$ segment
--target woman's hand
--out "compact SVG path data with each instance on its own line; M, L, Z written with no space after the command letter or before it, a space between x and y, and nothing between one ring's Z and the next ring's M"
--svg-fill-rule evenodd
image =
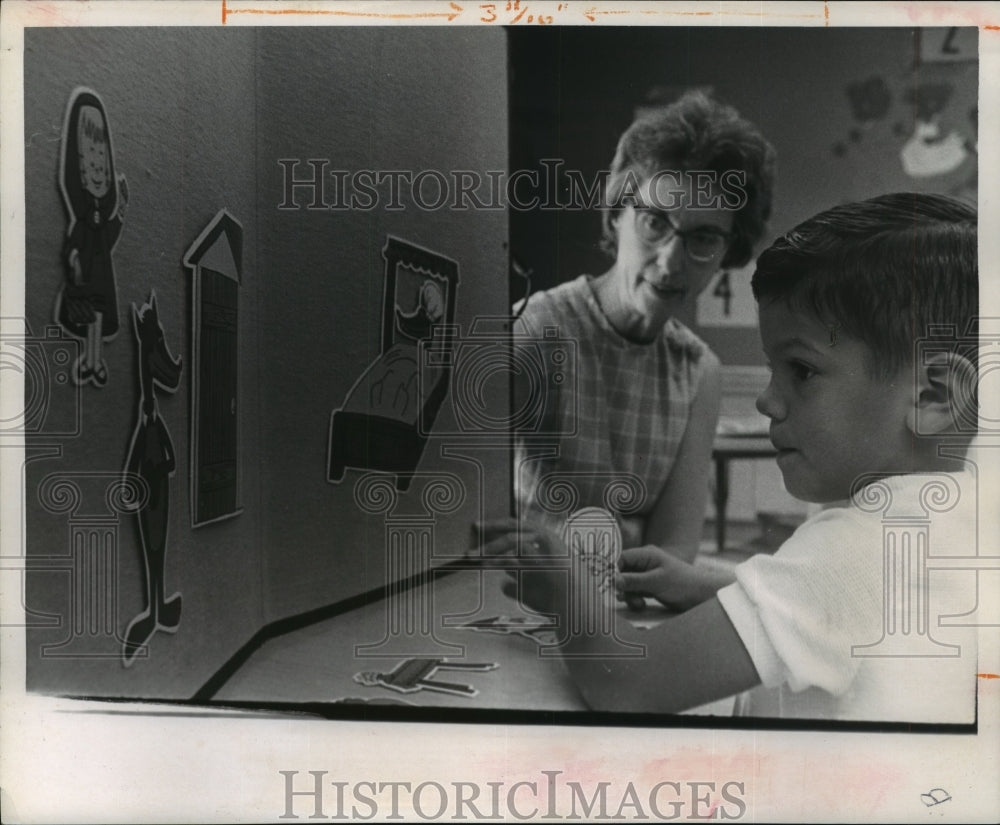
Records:
M477 525L482 541L483 556L492 558L503 557L511 561L507 573L508 579L503 586L503 592L533 610L551 612L560 601L564 599L568 582L569 554L561 538L551 531L537 525L520 522L516 519L509 518L483 522Z
M569 553L560 537L548 529L509 518L485 522L477 526L483 541L482 550L484 557L504 557L511 562L506 572L509 579L503 586L503 592L510 597L519 599L525 606L537 611L552 612L564 597L568 583Z

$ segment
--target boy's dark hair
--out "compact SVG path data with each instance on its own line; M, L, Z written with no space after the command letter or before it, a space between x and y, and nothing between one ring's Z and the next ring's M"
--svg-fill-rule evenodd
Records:
M707 171L722 175L735 172L746 176L741 186L746 200L734 214L733 227L734 238L721 262L722 267L740 266L748 262L771 214L775 159L774 149L753 124L742 118L734 108L715 101L703 91L688 91L674 102L637 119L620 137L607 181L602 220L602 249L614 255L617 240L612 221L622 207L621 199L627 184L634 184L663 170L680 172Z
M753 295L759 303L779 299L839 327L868 346L872 354L870 374L887 379L912 362L917 341L944 326L953 327L959 337L969 333L978 315L977 209L965 203L935 194L896 193L834 207L807 220L770 245L758 258L752 281ZM975 346L963 353L975 367Z

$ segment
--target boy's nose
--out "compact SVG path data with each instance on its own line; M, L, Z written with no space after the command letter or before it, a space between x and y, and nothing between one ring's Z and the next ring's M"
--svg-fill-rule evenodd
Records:
M780 400L772 379L768 384L764 391L759 395L756 401L756 408L762 414L773 420L783 420L786 414L785 406Z

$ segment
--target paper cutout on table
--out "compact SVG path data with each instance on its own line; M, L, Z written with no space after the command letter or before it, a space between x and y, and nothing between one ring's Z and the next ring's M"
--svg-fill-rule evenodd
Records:
M242 512L240 501L240 388L239 383L240 289L243 260L243 229L239 221L223 208L217 213L185 252L182 263L191 270L191 352L193 361L191 388L190 502L192 527L196 527L234 517Z
M576 564L582 564L589 575L598 579L597 590L607 598L613 587L614 578L622 548L622 540L619 526L611 513L601 507L587 507L573 512L566 521L563 532L563 540Z
M66 268L66 279L56 298L55 319L64 330L85 342L82 353L72 366L71 375L77 385L90 384L102 388L108 381L108 368L102 353L102 344L114 338L119 328L117 288L112 258L124 221L128 190L124 175L116 176L110 126L104 105L97 93L80 86L72 92L63 124L59 170L59 183L69 218L62 258Z
M453 328L459 272L457 263L439 254L390 236L382 252L385 262L381 320L382 336L380 353L355 381L338 409L331 414L328 437L327 480L339 484L348 467L395 473L397 489L407 490L422 455L432 425L447 394L452 370ZM434 342L429 354L435 363L420 364L421 344Z
M613 604L614 580L623 544L618 522L611 513L601 507L589 507L575 511L567 520L564 530L564 541L574 558L584 565L589 575L599 578L598 590L603 596L607 604ZM645 598L626 593L625 600L631 610L640 612L646 608Z
M553 634L558 627L554 621L541 617L519 617L495 616L490 618L471 621L458 626L458 629L466 629L506 635L520 635L538 643L540 635Z
M599 656L606 658L642 658L645 654L645 646L625 641L618 636L616 625L617 600L615 595L614 580L622 547L622 539L619 525L614 515L602 507L586 507L575 511L567 518L563 530L562 539L569 552L571 572L570 579L575 585L569 589L569 602L566 613L567 627L560 629L564 635L555 644L542 644L538 650L541 657L561 655L570 658L587 658L593 654L570 652L563 650L570 638L582 634L601 634L608 640ZM645 600L630 594L626 600L631 608L637 611L645 607ZM614 652L610 642L614 642L618 652Z
M353 677L356 683L369 687L383 687L403 693L412 693L425 690L459 696L472 697L477 695L478 691L471 685L433 680L432 677L440 670L448 671L485 672L495 670L500 666L496 663L477 663L455 662L442 658L411 658L403 661L389 673L366 671L358 673Z
M138 380L140 400L137 419L126 462L126 472L141 477L148 487L148 498L137 513L144 566L146 608L131 621L126 632L122 655L126 667L130 666L141 649L158 630L174 634L179 627L182 599L180 592L165 598L165 564L169 523L170 480L176 469L175 453L170 435L159 411L156 395L157 387L169 393L175 392L180 384L182 366L180 357L174 358L168 348L159 316L155 292L151 292L149 301L138 310L132 305L133 326L139 349L139 365Z

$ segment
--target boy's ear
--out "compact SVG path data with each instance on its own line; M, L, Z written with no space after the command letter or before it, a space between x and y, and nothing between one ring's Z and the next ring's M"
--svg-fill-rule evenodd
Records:
M943 352L923 353L923 363L915 363L915 405L908 411L907 424L915 435L933 435L956 431L958 422L968 422L974 429L977 418L976 400L977 392L977 373L971 362L958 352Z

